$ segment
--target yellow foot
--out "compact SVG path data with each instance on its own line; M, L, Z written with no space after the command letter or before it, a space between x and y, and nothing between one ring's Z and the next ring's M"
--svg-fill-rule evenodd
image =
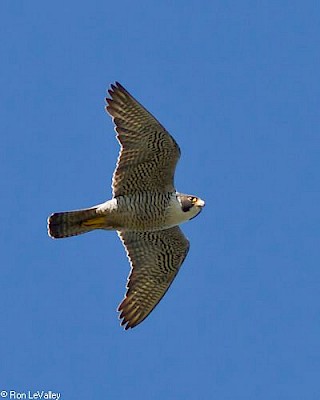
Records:
M81 225L95 229L104 228L106 227L106 221L105 217L101 216L97 217L95 217L90 219L83 222L82 223Z

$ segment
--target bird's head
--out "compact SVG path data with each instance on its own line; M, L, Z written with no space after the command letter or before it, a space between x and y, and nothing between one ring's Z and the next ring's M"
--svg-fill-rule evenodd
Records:
M177 198L181 206L181 209L183 213L185 213L189 220L193 218L201 212L203 207L205 206L205 202L203 200L196 196L178 193L177 194Z

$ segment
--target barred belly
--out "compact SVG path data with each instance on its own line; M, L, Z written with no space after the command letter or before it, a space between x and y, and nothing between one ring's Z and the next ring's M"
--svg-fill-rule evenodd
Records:
M169 207L170 201L173 195L172 193L158 193L147 192L143 193L138 193L126 196L120 196L116 198L117 204L117 214L116 218L120 228L124 228L126 230L148 231L162 229L166 226L166 211Z

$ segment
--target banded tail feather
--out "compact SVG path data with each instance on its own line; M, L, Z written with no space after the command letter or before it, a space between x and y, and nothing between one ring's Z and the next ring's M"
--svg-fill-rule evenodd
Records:
M79 235L88 232L92 230L101 228L105 228L105 224L106 218L96 213L98 207L93 207L91 208L78 210L66 212L62 212L54 213L48 218L48 233L50 237L55 238L62 238Z

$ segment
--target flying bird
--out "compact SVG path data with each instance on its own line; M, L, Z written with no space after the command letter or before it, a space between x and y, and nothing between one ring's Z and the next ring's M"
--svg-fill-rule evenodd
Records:
M77 235L97 229L116 230L125 248L131 267L125 296L118 308L122 325L126 329L135 327L147 317L163 297L173 281L189 250L189 242L179 227L180 224L192 219L200 213L205 204L199 197L177 192L174 185L174 176L176 165L180 157L180 148L174 139L158 121L117 81L108 92L111 98L106 98L106 110L112 117L120 146L120 150L112 181L113 199L90 208L54 213L48 217L48 235L53 238L63 238Z

